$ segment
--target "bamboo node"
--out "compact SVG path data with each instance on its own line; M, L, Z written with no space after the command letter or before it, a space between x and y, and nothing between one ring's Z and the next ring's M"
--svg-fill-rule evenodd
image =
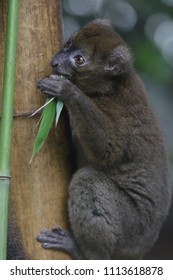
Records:
M11 178L11 176L5 175L4 176L0 176L0 180L12 179Z

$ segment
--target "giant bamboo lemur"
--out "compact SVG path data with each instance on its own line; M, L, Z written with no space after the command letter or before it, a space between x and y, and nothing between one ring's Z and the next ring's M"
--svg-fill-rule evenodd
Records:
M170 187L168 171L167 157L158 123L148 102L143 84L133 68L132 56L125 42L112 28L106 20L96 20L84 26L79 32L74 33L66 43L61 51L52 58L52 66L56 75L38 81L38 86L42 92L63 101L69 114L73 143L77 159L77 169L72 178L69 187L69 200L68 204L71 233L59 228L51 230L43 230L37 238L44 248L63 250L67 252L77 259L136 259L143 258L157 239L160 229L167 215L170 204Z

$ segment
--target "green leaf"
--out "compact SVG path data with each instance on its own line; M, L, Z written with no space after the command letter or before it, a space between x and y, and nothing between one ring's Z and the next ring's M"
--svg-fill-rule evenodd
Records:
M33 112L35 113L33 113L28 117L33 117L35 115L43 109L45 108L43 107L46 107L51 101L52 103L52 100L56 99L54 97L52 98L47 100L45 104L37 109L37 110ZM41 117L42 119L42 114ZM43 115L43 112L42 113Z
M56 106L56 114L55 125L57 126L59 119L60 115L64 105L62 101L60 100L58 100Z
M32 159L37 155L44 143L47 137L52 126L53 122L55 118L56 110L56 101L52 100L51 102L47 104L42 113L42 117L39 129L37 135L34 145L32 156L30 162L31 164Z

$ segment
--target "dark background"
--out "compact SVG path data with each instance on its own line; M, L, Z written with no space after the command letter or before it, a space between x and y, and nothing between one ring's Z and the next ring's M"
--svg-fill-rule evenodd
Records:
M135 61L135 68L140 75L147 89L151 103L158 116L163 133L164 133L165 141L167 147L170 165L171 182L173 182L172 178L173 170L173 127L172 123L173 117L173 33L173 0L152 0L148 1L140 0L128 0L124 1L116 0L68 0L62 1L63 7L64 35L64 41L75 31L88 22L99 17L102 18L110 19L113 25L115 30L119 32L126 42L134 55ZM173 206L172 206L168 217L161 231L160 236L154 247L146 257L148 259L173 259Z

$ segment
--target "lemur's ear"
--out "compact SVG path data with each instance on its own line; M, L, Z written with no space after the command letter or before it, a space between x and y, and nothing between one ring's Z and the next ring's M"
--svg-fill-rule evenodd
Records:
M126 71L129 67L129 66L132 62L131 56L127 47L125 46L120 45L116 47L115 47L110 55L108 59L108 65L106 65L106 70L111 71L109 72L113 75L118 75L126 72Z

